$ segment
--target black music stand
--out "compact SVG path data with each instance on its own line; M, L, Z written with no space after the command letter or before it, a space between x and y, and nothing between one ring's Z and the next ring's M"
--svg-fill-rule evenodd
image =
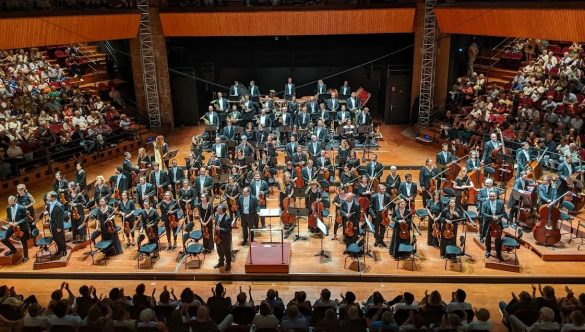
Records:
M369 248L369 239L368 232L372 234L375 234L375 228L370 219L366 214L365 216L365 242L364 255L366 255L376 260L375 256L372 254L370 249ZM365 257L364 260L365 262Z
M205 127L205 131L208 135L208 142L211 146L211 141L212 143L215 139L215 133L217 132L218 126L214 125L206 125Z
M317 257L317 256L321 257L330 258L330 256L326 254L324 250L323 249L323 239L329 235L328 227L318 218L316 218L316 223L317 229L318 229L322 232L323 236L321 237L320 244L320 251L316 254L313 256Z
M299 240L308 240L308 238L300 235L300 218L298 217L308 217L309 215L309 210L305 208L303 208L289 207L288 211L290 215L294 216L296 220L297 224L297 233L292 241L295 242Z

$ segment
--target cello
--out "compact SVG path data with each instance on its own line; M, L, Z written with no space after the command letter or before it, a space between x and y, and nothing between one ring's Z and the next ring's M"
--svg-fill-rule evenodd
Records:
M314 231L315 231L317 227L317 222L316 224L317 219L322 219L322 213L324 209L324 203L320 200L321 198L321 189L319 189L319 195L316 201L312 203L311 208L311 213L308 218L308 224L310 229Z
M358 198L358 204L360 208L360 222L364 222L365 218L365 213L368 211L370 202L368 197L364 196L362 196Z
M302 169L300 165L299 165L295 167L296 178L295 179L295 188L303 188L304 186L304 181L302 177Z
M552 246L559 242L561 238L560 228L558 226L558 221L560 218L560 209L554 205L558 200L551 203L544 205L539 209L539 222L534 225L532 232L537 243L547 246Z
M281 220L282 222L285 227L293 223L295 218L294 217L294 216L288 213L288 208L289 208L291 204L292 198L288 196L287 196L283 199L282 204L282 209Z
M494 174L494 179L498 182L507 182L512 179L513 175L514 175L513 170L513 165L506 163L506 158L510 155L507 155L504 143L502 132L499 128L496 128L500 136L502 143L501 148L494 149L491 153L491 158L497 161L498 153L501 149L501 153L503 156L500 161L495 163L493 167L496 171Z

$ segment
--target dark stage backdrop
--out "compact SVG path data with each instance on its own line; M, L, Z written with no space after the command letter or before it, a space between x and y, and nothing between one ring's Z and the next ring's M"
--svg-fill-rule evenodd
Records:
M401 50L395 54L334 77L324 80L327 86L339 89L344 80L348 80L354 91L361 85L373 95L367 105L374 116L388 123L402 123L408 121L408 114L398 114L397 112L409 112L410 89L413 51L412 47L407 47L413 43L413 34L383 34L377 35L316 36L298 37L244 37L222 38L168 38L169 63L173 101L176 125L195 125L204 113L215 92L226 91L219 87L199 81L195 85L197 91L192 91L193 84L188 84L185 78L173 71L177 70L228 87L236 80L247 86L250 80L254 80L264 95L271 89L282 91L288 76L292 76L297 87L297 96L315 94L316 82L302 89L298 86L351 68L396 51ZM399 86L400 96L392 95L388 84Z

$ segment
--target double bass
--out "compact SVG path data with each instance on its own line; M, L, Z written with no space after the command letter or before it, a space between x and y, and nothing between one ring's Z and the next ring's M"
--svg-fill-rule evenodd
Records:
M302 169L300 165L298 166L296 166L295 171L296 177L294 181L295 181L295 188L303 188L304 186L304 181L302 177Z
M560 218L560 210L554 203L543 205L539 210L539 219L538 223L534 225L532 232L537 243L547 246L551 246L557 244L561 239L561 234L560 229L558 226L558 221Z
M502 144L500 149L494 149L491 153L491 159L497 160L498 154L501 148L501 153L504 157L500 161L495 163L493 167L496 171L494 174L494 179L498 182L507 182L513 178L514 174L513 169L514 169L513 165L506 162L507 156L508 158L507 152L505 148L502 132L500 129L496 128L497 132L499 133Z
M281 220L284 226L287 226L293 223L295 218L294 217L294 216L288 213L288 210L291 204L292 198L287 196L282 200L282 209Z
M370 202L370 201L368 197L364 196L360 196L357 201L360 208L360 222L362 222L362 224L365 220L365 212L366 214L369 208Z

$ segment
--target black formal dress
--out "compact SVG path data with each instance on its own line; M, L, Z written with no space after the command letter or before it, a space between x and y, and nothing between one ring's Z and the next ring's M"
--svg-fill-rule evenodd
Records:
M103 241L112 240L112 249L104 253L108 256L113 256L118 255L123 253L122 245L119 239L118 233L119 227L114 224L114 229L113 233L108 229L107 218L112 215L113 209L109 206L104 210L98 208L96 216L100 226L101 237Z
M398 251L400 244L404 243L406 244L410 243L410 230L408 239L404 239L400 237L400 221L404 221L407 223L409 230L412 226L412 217L408 208L400 212L400 208L396 208L398 209L394 210L392 224L393 232L391 241L389 249L390 254L395 258L399 258L400 256Z

